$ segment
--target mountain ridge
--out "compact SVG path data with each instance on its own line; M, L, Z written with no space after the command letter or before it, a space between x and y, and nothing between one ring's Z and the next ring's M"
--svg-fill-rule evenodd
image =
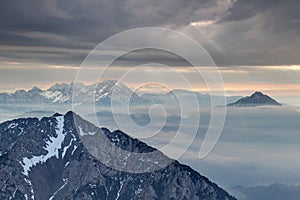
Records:
M13 199L106 199L168 199L172 198L179 199L235 199L225 191L191 168L176 161L162 169L146 173L135 174L119 171L108 167L93 157L85 147L80 136L81 132L76 127L76 123L85 132L92 132L104 134L108 140L121 148L131 152L145 152L157 150L140 141L130 137L121 131L117 131L111 132L107 129L97 127L81 118L80 116L72 112L68 112L64 115L57 113L50 117L45 117L41 119L33 118L22 118L9 121L0 124L0 199L7 199L11 197ZM125 166L132 164L125 161Z
M56 83L47 89L41 89L35 86L27 91L22 89L11 93L0 93L0 103L4 105L7 104L19 105L24 104L43 104L66 105L73 103L76 104L91 104L95 103L98 105L111 105L111 101L118 104L129 104L140 105L163 104L168 105L173 104L177 106L178 103L175 95L180 95L185 102L183 102L189 104L192 95L195 94L198 102L201 107L210 107L211 103L210 95L208 94L195 92L187 90L177 89L172 90L166 93L153 93L148 93L141 95L139 95L124 84L113 80L105 80L96 84L85 85L82 83ZM226 98L228 102L233 102L240 98L239 96L230 96ZM217 103L221 104L225 103L223 97L218 96L214 96Z

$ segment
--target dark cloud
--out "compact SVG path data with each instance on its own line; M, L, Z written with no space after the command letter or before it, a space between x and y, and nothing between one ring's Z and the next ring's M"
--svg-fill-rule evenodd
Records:
M158 1L152 2L148 1L128 0L124 1L114 0L95 0L85 1L75 0L71 2L64 0L55 0L48 2L33 0L22 2L15 0L9 1L5 0L1 2L0 15L1 34L9 34L12 36L22 36L27 38L29 33L53 34L65 37L69 40L76 39L80 39L79 42L98 42L114 34L126 29L131 28L145 26L158 26L184 24L189 23L196 16L201 16L200 12L201 8L206 9L214 3L207 0L193 1L194 0L184 1L180 0L175 2L170 0L164 1ZM44 42L43 38L35 38L35 41L29 41L29 45L40 45ZM20 44L16 40L1 40L1 44L12 43ZM202 16L210 19L210 15ZM48 41L50 45L54 41ZM75 45L76 41L69 45Z
M134 66L143 65L151 63L157 63L162 65L171 66L182 66L191 67L192 65L188 61L181 57L170 52L154 49L141 49L143 50L138 50L130 52L120 57L111 64L113 66ZM159 58L159 60L156 59Z
M231 21L238 21L246 19L253 17L258 13L262 12L267 9L274 6L278 3L279 0L237 0L232 3L232 5L228 8L228 12L226 12L224 16L221 18L220 22Z
M232 4L215 25L216 34L214 35L213 40L222 48L225 59L223 64L248 65L285 65L300 64L300 58L299 53L300 51L300 41L298 36L300 35L300 10L299 12L300 1L294 0L273 0L275 1L267 0L262 1L256 0L250 1L238 0Z
M42 1L36 0L21 1L17 0L2 0L0 4L0 60L31 60L35 62L78 65L90 50L103 40L119 32L133 28L148 26L168 27L179 30L196 21L217 21L217 23L200 28L212 43L204 44L218 65L264 65L287 64L299 64L300 41L298 36L300 31L300 15L299 11L300 1L296 0L234 0L229 7L226 1L218 0L157 0L153 1L139 0L85 0L75 0L71 1L63 0ZM59 51L46 50L50 48L57 48ZM197 32L190 36L198 36ZM36 51L32 47L38 47ZM20 47L31 47L28 49ZM15 47L9 49L6 47Z
M208 19L215 18L215 7L218 1L200 0L182 0L178 1L168 0L163 1L159 0L154 1L128 0L121 1L119 0L90 0L86 1L78 0L69 1L63 0L44 1L32 0L25 1L11 0L3 0L0 4L0 45L17 46L27 46L54 47L68 49L79 49L90 50L96 45L105 39L119 32L132 28L147 26L174 27L188 24L192 21L199 19ZM44 61L44 52L36 52L35 56L31 55L33 59ZM14 56L22 58L30 55L17 51ZM75 57L66 55L65 62L70 62ZM80 55L82 56L74 55L78 58L82 58L85 54ZM5 51L5 47L0 47ZM59 62L62 60L56 60L55 62ZM79 59L74 62L78 63ZM7 57L3 55L0 57Z

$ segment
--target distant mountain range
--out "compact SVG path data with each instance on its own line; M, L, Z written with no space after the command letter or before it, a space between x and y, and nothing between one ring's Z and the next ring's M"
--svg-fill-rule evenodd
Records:
M237 196L240 200L264 200L268 199L277 200L299 200L300 194L300 186L290 186L283 184L278 183L267 186L246 187L241 186L237 186L232 189L233 191Z
M124 169L131 166L139 168L144 161L149 166L158 164L153 159L141 160L137 163L131 163L131 157L134 152L147 153L157 150L138 140L132 138L120 131L111 132L105 128L99 128L88 122L71 111L64 115L56 114L50 117L39 118L22 118L9 121L0 124L0 199L34 199L39 200L74 199L78 200L87 199L95 200L104 199L157 199L161 200L174 199L232 200L236 199L200 174L189 167L174 160L167 166L155 171L140 173L131 173L119 171L108 167L94 157L83 143L86 133L92 133L96 137L101 134L107 140L99 140L99 147L105 147L105 142L109 142L128 152L125 158L117 157L112 153L103 148L101 152L106 163L120 162ZM159 152L161 161L171 159Z
M114 100L118 102L127 102L131 97L131 101L139 100L139 97L135 94L131 95L131 90L123 84L115 82L117 81L108 80L96 84L88 85L87 86L81 83L72 84L60 83L62 84L57 83L48 89L47 90L43 90L37 87L33 87L33 88L27 91L23 90L18 90L13 93L0 93L0 104L33 104L40 103L63 104L67 104L72 102L72 97L77 101L73 103L105 103L109 102L113 91L117 94Z
M153 104L177 105L178 103L176 96L177 95L181 96L181 103L185 103L189 104L192 94L195 94L200 107L209 107L211 104L211 97L209 94L205 94L184 90L174 90L164 94L145 94L140 96L134 92L124 84L113 80L106 80L96 84L86 85L79 83L74 84L58 83L45 90L35 87L27 91L23 90L18 90L13 93L0 93L0 104L11 104L15 105L28 104L53 104L57 105L75 103L82 104L95 103L98 105L110 105L111 102L122 104L126 104L129 102L136 105ZM221 96L215 96L215 101L217 105L225 105ZM233 102L240 98L239 96L234 96L230 97L226 97L227 102Z
M270 97L260 92L255 92L250 96L244 97L240 99L233 103L229 103L227 106L243 107L252 106L270 105L275 106L279 106L283 105L277 102L277 101Z

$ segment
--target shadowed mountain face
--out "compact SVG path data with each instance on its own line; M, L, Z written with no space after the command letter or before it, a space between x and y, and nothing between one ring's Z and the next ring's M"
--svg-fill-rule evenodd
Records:
M5 122L0 125L0 199L35 199L39 200L50 199L189 199L228 200L235 199L222 189L189 167L173 160L168 166L155 171L144 173L130 173L116 170L108 167L95 158L85 147L81 135L81 131L91 132L104 135L107 141L128 152L128 158L121 160L124 167L132 165L137 166L141 163L129 163L132 152L152 152L157 150L136 139L132 138L120 131L111 132L104 128L99 128L88 122L72 112L68 112L65 116L56 114L51 117L45 117L41 119L33 118L23 118ZM118 159L109 152L105 155L108 163ZM161 153L161 159L171 160ZM154 164L149 159L149 165Z
M270 97L260 92L255 92L250 96L244 97L233 103L228 104L227 106L234 106L238 107L249 106L253 106L268 105L277 106L281 106L281 104L277 102L277 101Z

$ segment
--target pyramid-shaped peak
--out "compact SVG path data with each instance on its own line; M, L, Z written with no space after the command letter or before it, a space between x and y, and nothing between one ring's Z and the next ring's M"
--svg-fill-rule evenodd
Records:
M240 99L234 103L228 104L228 106L234 106L238 107L249 106L255 106L266 105L281 106L281 104L276 101L276 100L272 98L267 95L263 94L262 92L256 91L251 96L247 96Z
M28 92L33 93L40 93L44 91L36 86L34 86L29 90L28 91Z
M250 97L251 98L271 98L267 95L266 95L259 91L257 91L253 93Z
M257 91L251 95L260 95L261 96L266 94L261 93L263 92Z

